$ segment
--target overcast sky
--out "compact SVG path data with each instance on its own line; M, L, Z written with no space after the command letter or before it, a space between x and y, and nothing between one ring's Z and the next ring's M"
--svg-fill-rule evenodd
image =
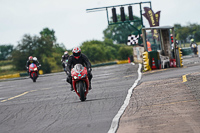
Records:
M129 0L0 0L0 45L5 44L11 44L16 46L19 41L23 38L24 34L29 34L32 36L36 35L39 36L39 32L46 28L53 29L57 38L57 42L65 45L68 50L76 46L80 46L84 41L89 41L94 39L99 40L103 40L103 30L108 27L106 11L87 13L86 9L126 4L132 3L145 2L149 1ZM154 12L161 11L160 22L160 26L167 26L165 25L173 26L176 22L183 26L189 23L196 23L200 24L200 19L199 15L200 11L200 0L151 0L152 8ZM139 16L140 14L139 9L139 5L135 5L133 8L134 15ZM144 26L149 27L149 25L144 16ZM148 4L143 4L143 7L150 5Z

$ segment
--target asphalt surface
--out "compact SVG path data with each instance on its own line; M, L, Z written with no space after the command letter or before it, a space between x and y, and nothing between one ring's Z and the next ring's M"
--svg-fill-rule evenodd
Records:
M107 66L93 69L92 89L89 93L86 102L81 102L75 93L70 91L70 87L65 81L65 72L40 76L35 84L28 78L24 78L17 80L8 80L0 82L0 133L78 133L106 133L110 129L111 123L120 108L123 104L129 90L134 83L138 76L137 72L138 68L138 65L124 64L119 65ZM200 62L198 57L184 57L184 68L172 68L156 70L143 73L142 78L139 82L138 86L134 88L133 93L128 106L120 119L119 127L116 133L170 133L180 133L199 133L200 131L200 77ZM183 83L182 75L186 75L188 81Z
M124 64L119 65L107 66L93 69L92 89L89 93L85 102L81 102L76 94L70 91L70 85L66 83L65 74L64 72L39 77L34 84L31 79L25 78L18 80L9 80L0 82L0 133L73 133L107 133L110 127L112 120L122 105L129 89L133 84L137 78L138 65Z
M156 70L149 72L143 73L143 76L139 86L137 86L133 92L130 102L120 120L119 127L117 133L200 133L200 81L200 59L196 57L188 57L184 59L184 68L172 68L168 69ZM183 75L185 75L187 80L186 82L183 82Z

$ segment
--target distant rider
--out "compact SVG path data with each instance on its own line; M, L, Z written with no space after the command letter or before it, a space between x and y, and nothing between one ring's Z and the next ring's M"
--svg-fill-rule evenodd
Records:
M190 46L194 54L197 55L198 50L197 49L197 45L192 37L190 44Z
M91 70L92 72L91 64L88 59L87 56L81 53L81 49L78 47L74 47L72 51L73 55L70 56L68 61L67 68L67 73L68 77L67 78L67 82L71 84L71 91L73 91L72 79L71 74L71 69L77 64L81 64L85 67L87 68L89 83L89 90L91 90L92 89L91 84L91 80L93 76L92 75Z
M65 65L66 59L68 62L69 54L68 56L68 51L66 51L65 51L63 56L62 54L61 63L62 61L63 70L66 71Z
M29 65L32 63L36 64L37 68L39 69L41 65L40 66L39 62L36 57L29 56L29 57L26 63L27 73L29 73Z

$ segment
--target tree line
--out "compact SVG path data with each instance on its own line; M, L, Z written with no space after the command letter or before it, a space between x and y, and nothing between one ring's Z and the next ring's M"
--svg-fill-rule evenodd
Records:
M71 54L72 49L68 49L62 44L57 43L57 39L55 35L55 31L53 29L45 28L37 35L32 36L28 34L25 34L22 39L18 43L16 47L11 44L6 44L0 45L0 60L12 60L12 64L14 65L16 70L26 70L25 65L27 60L30 55L37 57L42 65L41 69L46 73L50 73L53 70L57 70L62 68L61 63L61 57L63 53L67 50ZM89 60L94 64L104 62L118 60L122 60L126 59L133 54L133 46L126 46L127 40L127 36L136 32L136 30L126 23L121 24L108 26L103 32L104 34L104 41L95 40L87 41L83 42L80 46L84 54L88 56ZM175 35L177 40L183 40L185 41L188 36L192 35L196 41L200 41L200 25L196 24L189 24L186 26L182 26L179 24L175 24ZM140 28L140 23L133 23L134 27ZM135 16L137 20L137 17Z
M185 26L181 26L181 24L175 24L174 27L175 32L176 40L179 40L184 42L188 41L186 40L189 36L189 39L193 38L196 42L200 42L200 25L196 23L192 24L193 23L187 23L189 24Z
M1 60L12 60L12 64L13 64L16 70L26 70L25 66L29 56L37 57L38 61L42 64L41 70L42 69L44 73L49 73L53 71L51 70L58 70L62 68L61 63L61 57L66 50L71 54L72 54L72 49L66 49L66 47L62 43L60 44L56 42L56 40L55 31L48 28L45 28L37 35L32 36L28 34L25 34L22 39L22 40L19 41L17 46L15 47L12 45L0 45L0 54ZM128 56L132 55L132 47L130 47L124 44L114 44L112 40L110 39L105 38L105 40L103 41L95 40L87 41L83 42L81 46L82 52L83 53L88 56L89 60L93 63L92 64L109 61L126 59L129 57Z

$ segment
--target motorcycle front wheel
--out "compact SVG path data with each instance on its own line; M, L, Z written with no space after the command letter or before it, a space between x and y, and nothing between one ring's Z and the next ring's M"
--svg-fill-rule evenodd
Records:
M34 72L33 75L33 82L36 82L36 76Z
M84 85L83 81L79 81L81 82L78 82L78 88L79 86L78 90L79 88L80 99L81 101L85 101L86 100L85 96Z

